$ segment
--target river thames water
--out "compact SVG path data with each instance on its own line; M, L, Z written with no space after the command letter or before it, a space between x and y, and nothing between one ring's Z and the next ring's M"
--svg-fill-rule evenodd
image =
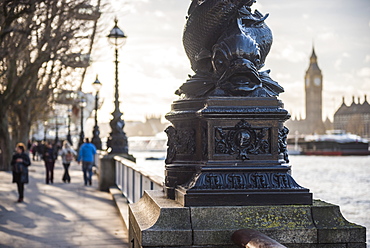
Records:
M298 184L309 189L313 194L314 199L319 199L339 206L344 217L349 221L367 227L367 247L370 247L370 156L312 156L290 155L290 164L292 167L292 175ZM165 153L138 153L132 152L137 159L137 163L146 167L152 173L164 177L164 160L146 160L145 157L164 158Z

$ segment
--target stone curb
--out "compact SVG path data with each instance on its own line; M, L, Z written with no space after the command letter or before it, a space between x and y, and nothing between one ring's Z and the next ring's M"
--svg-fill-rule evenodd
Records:
M119 211L121 217L127 229L129 228L129 213L128 208L129 204L127 199L117 187L110 187L109 189L109 193L111 194L116 205Z

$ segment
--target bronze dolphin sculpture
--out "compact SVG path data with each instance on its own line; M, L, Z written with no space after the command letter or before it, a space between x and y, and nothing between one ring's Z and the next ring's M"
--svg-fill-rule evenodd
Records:
M193 0L188 11L187 22L184 29L183 38L184 49L191 63L191 67L195 74L177 90L176 94L188 97L202 97L208 95L223 96L227 95L242 96L275 96L284 91L280 85L269 77L269 71L258 72L263 66L266 57L270 50L272 42L272 32L264 22L268 15L264 16L256 10L252 13L251 6L256 0Z

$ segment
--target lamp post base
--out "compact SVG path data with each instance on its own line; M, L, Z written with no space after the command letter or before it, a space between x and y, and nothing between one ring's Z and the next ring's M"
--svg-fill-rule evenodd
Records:
M227 206L312 204L312 195L309 190L297 184L291 175L285 140L288 132L283 123L289 116L288 112L284 109L281 102L275 97L209 97L200 99L188 99L175 101L172 106L172 111L165 116L173 124L166 129L168 137L168 147L166 161L166 179L165 185L167 197L175 200L184 206Z
M128 154L128 144L126 135L124 133L114 134L111 133L109 139L108 137L107 146L109 149L110 147L109 154Z
M101 150L102 148L102 144L101 140L99 136L100 133L99 128L96 124L94 127L93 134L92 142L91 143L95 145L96 149Z

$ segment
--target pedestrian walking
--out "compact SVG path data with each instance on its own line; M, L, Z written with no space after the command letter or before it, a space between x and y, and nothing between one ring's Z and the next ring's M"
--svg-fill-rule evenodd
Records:
M28 168L31 164L31 162L29 156L26 152L26 148L24 144L22 143L18 143L15 149L15 153L12 157L11 163L12 167L13 174L13 178L12 182L17 184L17 186L19 197L17 202L23 202L24 194L24 184L28 183L29 179L28 178Z
M37 142L34 142L31 147L30 150L30 151L32 154L32 160L34 161L38 160L37 157Z
M96 148L94 144L90 143L89 139L87 138L86 138L84 143L80 147L77 161L80 163L82 162L82 167L84 182L85 186L86 186L88 182L90 186L92 183L91 178L92 180L92 168L94 164L94 159L96 152Z
M53 147L51 143L47 142L44 149L43 158L45 164L46 174L46 184L50 184L49 183L53 184L54 170L55 162L56 158L56 154Z
M33 143L32 142L31 140L28 140L27 145L27 150L30 151Z
M69 167L71 163L75 158L77 156L77 152L72 148L68 142L69 141L64 141L63 143L63 147L59 154L60 154L61 158L62 158L62 162L64 169L64 173L62 179L64 183L68 182L69 184L71 180L69 173Z
M46 146L44 141L40 141L42 142L38 142L36 149L36 155L37 153L36 159L39 160L37 159L43 160L43 156L45 148L45 146Z

